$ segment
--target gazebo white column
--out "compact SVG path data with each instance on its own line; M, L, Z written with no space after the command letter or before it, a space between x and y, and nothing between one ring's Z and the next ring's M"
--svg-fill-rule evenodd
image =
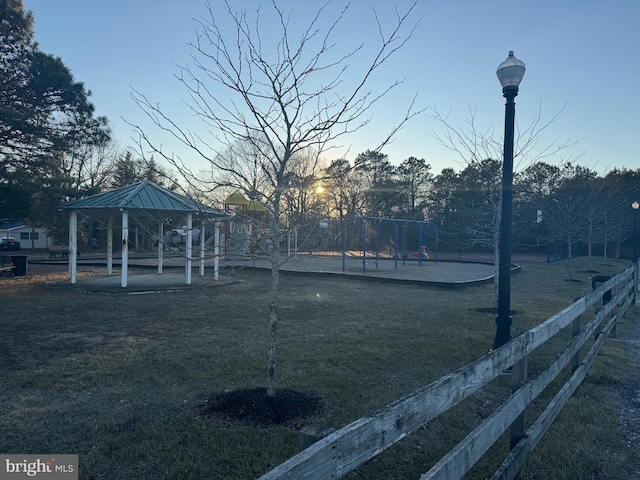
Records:
M112 277L113 271L113 215L109 215L107 222L107 275Z
M214 225L214 280L218 280L219 272L219 251L220 229L220 222L215 222Z
M205 218L202 218L200 230L200 266L199 273L201 277L205 277L205 239L206 227Z
M160 218L158 229L158 274L162 274L163 270L163 255L164 245L163 241L164 235L164 219Z
M187 215L187 229L186 252L186 274L185 283L191 286L192 251L193 227L192 217L194 217L190 211Z
M124 288L127 286L128 278L128 213L127 210L122 210L122 226L121 269L121 287Z
M70 214L69 227L69 248L70 252L69 265L69 274L70 282L72 285L76 285L77 263L77 211L73 210Z

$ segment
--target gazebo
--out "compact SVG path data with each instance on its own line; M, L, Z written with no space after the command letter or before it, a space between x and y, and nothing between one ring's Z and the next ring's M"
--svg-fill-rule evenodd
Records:
M194 215L201 219L200 249L200 275L204 277L205 228L207 220L213 220L215 241L214 250L214 277L217 281L218 270L220 221L229 219L231 215L221 210L210 207L145 180L141 182L65 204L61 209L70 211L69 226L69 268L70 284L76 284L78 249L78 240L77 229L79 212L89 216L106 217L107 229L107 275L112 276L113 256L113 221L115 215L120 215L122 228L121 241L121 287L127 287L129 239L129 213L142 213L158 223L158 247L157 251L158 261L158 274L162 274L164 242L164 218L169 215L186 215L185 284L190 285L193 256L193 219Z

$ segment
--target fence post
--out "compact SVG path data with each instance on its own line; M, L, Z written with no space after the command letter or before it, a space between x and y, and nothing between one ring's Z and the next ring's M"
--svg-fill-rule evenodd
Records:
M571 373L573 374L577 369L580 365L581 361L581 348L579 348L574 355L571 360ZM574 338L581 333L581 315L579 315L572 321L572 337ZM580 297L574 299L574 302L580 299Z
M312 426L306 426L301 429L298 434L298 451L300 452L307 448L318 441L334 432L335 430L329 427L321 427L310 425Z
M512 394L514 393L526 383L528 379L528 356L526 355L512 366ZM515 419L510 428L510 449L513 450L518 443L523 437L525 433L524 412ZM516 338L522 335L526 335L527 330L521 329L515 329L515 336ZM528 337L523 349L525 352L528 341Z
M595 303L594 312L594 316L598 314L599 310L611 300L612 296L612 290L608 290L603 293L599 300ZM612 277L608 276L593 276L592 279L592 290L597 290L596 283L600 282L604 282L608 281ZM606 322L606 318L603 318L596 328L594 332L594 342L597 341L599 335L601 334L603 326Z
M610 331L609 336L611 338L617 338L617 328L618 318L617 318L620 307L624 301L624 299L618 299L618 295L622 290L622 286L619 282L612 290L612 299L616 297L615 308L609 317L612 318L616 317L616 321L613 325Z
M640 263L640 259L633 264L633 304L636 305L638 304L638 264Z
M600 335L602 328L602 324L606 321L603 319L599 325L595 328L593 337L594 343L597 341L599 335ZM602 296L596 304L595 303L594 312L594 316L597 315L597 314L602 307Z

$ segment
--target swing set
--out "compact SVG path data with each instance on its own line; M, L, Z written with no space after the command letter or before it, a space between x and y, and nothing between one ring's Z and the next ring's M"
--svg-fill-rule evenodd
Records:
M347 227L350 222L359 220L363 228L362 256L363 262L362 271L366 274L367 236L367 222L376 222L375 237L375 258L376 270L379 266L379 245L380 227L387 222L391 223L394 228L394 237L392 240L392 245L394 250L393 257L396 270L397 269L399 257L398 253L399 235L399 224L402 224L402 265L405 265L407 257L407 227L414 225L418 225L418 249L414 255L418 258L418 264L422 267L423 259L428 259L426 248L423 243L425 226L430 226L434 229L435 235L435 253L434 260L437 265L438 261L438 252L439 236L437 226L432 222L413 220L398 219L364 216L351 216L346 219L343 225L342 234L343 251L342 252L342 271L344 272L346 268L347 236Z

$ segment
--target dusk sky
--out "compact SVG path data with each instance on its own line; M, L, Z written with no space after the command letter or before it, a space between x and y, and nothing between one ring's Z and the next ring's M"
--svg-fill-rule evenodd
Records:
M407 80L372 111L368 127L342 140L344 148L326 153L327 160L344 157L352 161L358 153L377 146L386 131L399 120L416 93L418 106L430 110L414 118L396 137L395 141L383 150L394 165L411 156L427 159L436 175L445 167L464 168L463 158L442 146L433 134L444 135L443 125L429 116L433 109L448 115L450 124L465 131L470 110L475 112L475 128L501 140L504 126L504 100L495 71L511 49L528 67L516 101L516 123L522 131L541 114L541 124L547 123L564 108L564 113L543 132L533 156L553 142L576 144L544 160L556 164L577 157L577 163L602 173L617 167L640 168L640 42L637 31L640 20L640 2L633 0L507 1L485 0L419 0L412 17L421 23L405 47L374 77L369 89L379 91L396 78ZM143 94L184 128L199 130L203 125L182 104L188 93L175 77L179 65L191 65L189 42L196 40L197 18L207 14L204 0L119 0L101 1L75 0L24 0L25 8L35 15L35 39L43 51L60 57L73 73L91 91L97 114L108 116L120 146L134 145L130 123L141 125L154 141L176 151L195 170L204 166L195 154L181 148L149 122L131 97L132 88ZM340 48L350 49L361 43L372 47L378 37L372 6L388 28L393 24L393 2L354 0L345 17L343 34L335 38ZM279 5L290 11L296 25L305 25L323 1L278 1ZM262 2L266 11L272 8L270 1L229 0L233 9L253 11ZM334 18L347 2L334 0L326 19ZM219 11L221 20L228 15L223 2L210 0L214 11ZM404 12L412 3L398 0L395 4ZM529 164L526 158L515 164L517 169ZM351 67L357 72L357 59Z

